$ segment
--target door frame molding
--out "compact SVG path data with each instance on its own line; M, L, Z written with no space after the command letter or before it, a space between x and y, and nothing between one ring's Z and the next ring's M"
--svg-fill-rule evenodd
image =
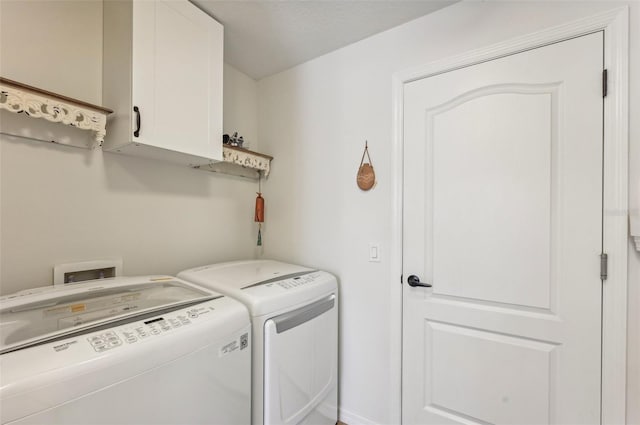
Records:
M598 31L604 31L604 63L608 73L608 93L604 101L603 226L603 251L609 256L608 277L603 286L602 315L602 373L601 424L625 424L626 412L627 285L628 227L628 106L629 16L628 7L620 7L527 35L393 74L393 108L392 171L392 204L391 277L402 276L403 142L403 88L405 83L565 40ZM392 284L391 289L391 349L392 379L390 393L396 395L390 402L392 419L401 424L402 395L402 286Z

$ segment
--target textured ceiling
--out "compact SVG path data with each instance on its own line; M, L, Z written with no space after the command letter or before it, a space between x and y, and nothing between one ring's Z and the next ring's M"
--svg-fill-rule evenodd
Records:
M393 27L427 14L451 4L456 1L414 0L269 0L256 1L235 0L191 0L197 5L223 24L225 28L225 62L255 79L263 78Z

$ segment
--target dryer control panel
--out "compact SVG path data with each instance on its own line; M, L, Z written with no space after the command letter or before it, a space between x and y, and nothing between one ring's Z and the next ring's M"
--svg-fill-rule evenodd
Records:
M336 278L324 271L315 271L296 276L292 276L282 279L276 279L244 289L235 295L246 304L254 317L290 309L294 306L301 305L310 301L337 292L337 283Z
M275 282L267 283L265 286L267 287L278 286L286 290L297 288L301 286L315 282L316 280L320 278L320 273L312 273L290 278L284 280L280 280Z

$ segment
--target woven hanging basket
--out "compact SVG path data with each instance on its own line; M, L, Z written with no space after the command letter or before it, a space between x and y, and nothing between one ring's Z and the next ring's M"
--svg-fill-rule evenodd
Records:
M357 178L357 184L360 189L364 191L368 191L374 186L375 182L375 174L373 166L367 163L361 165L358 171Z
M370 190L375 184L375 174L371 159L369 155L367 143L366 141L365 148L357 175L357 184L360 189L364 191ZM369 163L364 163L365 155L366 155Z

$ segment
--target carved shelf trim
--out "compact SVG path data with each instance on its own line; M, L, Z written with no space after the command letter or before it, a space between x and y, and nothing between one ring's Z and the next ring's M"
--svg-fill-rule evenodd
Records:
M106 116L114 111L112 110L31 86L8 79L0 77L0 108L14 113L23 113L34 118L41 118L54 123L60 123L81 129L95 132L95 145L90 147L102 146L106 132Z
M223 145L223 160L246 168L251 168L260 171L262 171L265 177L269 175L270 169L270 163L273 157L271 156L259 153L238 147Z
M209 171L245 177L255 179L259 179L261 175L267 177L270 172L270 164L274 157L235 146L223 145L223 161L206 165L197 166L196 168Z

